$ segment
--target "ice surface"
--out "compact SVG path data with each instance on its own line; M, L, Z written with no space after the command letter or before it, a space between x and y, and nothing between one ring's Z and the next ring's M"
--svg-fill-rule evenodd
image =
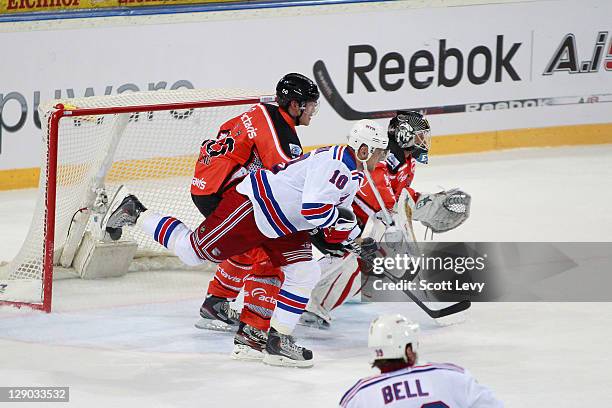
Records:
M508 407L544 407L611 406L610 344L612 336L612 303L500 303L474 304L462 323L440 328L411 303L348 304L335 312L331 331L298 328L295 336L315 351L316 367L307 370L278 368L230 360L232 334L202 331L192 327L210 274L193 272L136 272L120 278L96 281L58 280L54 287L54 312L50 315L26 310L0 309L0 386L70 386L71 407L208 407L213 406L310 407L335 406L343 392L360 377L375 373L369 368L366 342L369 320L383 312L400 312L422 323L421 356L425 360L454 362L467 368L483 383L491 386ZM449 157L433 157L429 166L418 168L414 186L421 191L460 186L473 196L472 216L461 228L435 239L479 241L612 241L612 213L610 207L612 168L612 145L547 149L532 149ZM35 191L0 192L0 261L9 261L17 252L29 226Z

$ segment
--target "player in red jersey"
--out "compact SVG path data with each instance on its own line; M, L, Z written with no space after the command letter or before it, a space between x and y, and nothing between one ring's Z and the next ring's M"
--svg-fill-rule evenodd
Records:
M246 112L229 120L221 126L217 138L203 141L192 182L191 192L194 203L205 217L209 216L219 203L224 193L233 187L248 174L261 168L270 169L279 164L288 162L304 153L296 131L296 126L308 126L318 109L319 92L315 83L303 75L296 73L288 73L277 83L276 92L277 105L264 103L253 106ZM243 284L248 288L254 284L264 282L268 291L274 296L279 290L283 277L279 269L272 267L263 251L257 248L233 257L221 263L208 287L206 298L200 309L201 320L196 323L196 327L220 330L233 330L238 323L238 317L228 305L236 298ZM262 316L269 318L274 308L269 296L245 298L246 310L260 311ZM260 317L246 311L241 318L247 322Z
M388 210L392 210L403 189L408 189L415 202L420 196L411 187L417 160L426 164L430 141L430 126L426 119L418 112L410 111L398 111L389 123L388 130L390 152L385 161L379 163L371 173L374 181ZM349 253L339 244L331 244L324 239L321 232L312 234L312 242L322 252L336 257L321 260L322 278L313 291L311 299L301 321L306 324L321 327L329 327L329 310L339 306L360 291L359 269L355 256ZM216 288L222 285L226 292L218 291L216 296L234 300L244 284L245 297L250 303L243 308L240 317L240 321L249 324L240 326L237 338L245 337L248 333L243 333L244 329L249 330L250 326L263 331L268 329L271 315L278 291L274 290L278 274L269 271L271 267L263 258L259 258L259 263L248 271L241 265L234 261L226 262L220 266L211 287ZM357 195L352 207L361 227L365 225L369 217L378 213L381 209L369 185L366 180ZM197 327L220 330L232 330L231 322L238 319L239 313L229 308L229 302L225 302L217 320L208 319L199 321ZM226 310L229 318L225 318L223 314ZM269 308L260 308L268 304Z
M247 325L241 326L234 340L238 354L247 358L263 359L264 363L273 365L309 367L314 363L312 351L296 344L291 335L308 301L309 296L320 275L318 264L312 260L311 244L307 231L320 227L327 242L348 244L359 232L355 227L358 221L350 209L355 195L360 188L364 169L373 170L377 162L385 157L388 138L385 130L373 120L361 120L350 131L347 146L329 146L304 155L273 171L261 169L251 174L225 193L217 208L193 231L176 218L159 214L144 207L134 195L127 195L106 221L107 228L137 225L159 243L172 251L187 265L198 265L208 261L217 263L253 248L262 247L273 266L282 268L285 278L276 300L269 331L263 331ZM250 328L248 332L242 330L245 326Z

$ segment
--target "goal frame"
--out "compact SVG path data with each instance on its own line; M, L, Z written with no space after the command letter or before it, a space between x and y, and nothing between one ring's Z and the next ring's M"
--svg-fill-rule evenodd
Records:
M274 101L274 96L258 96L256 97L232 98L224 99L158 104L89 108L69 108L62 104L56 104L48 116L48 134L46 146L46 171L45 208L42 278L42 303L8 301L0 299L0 306L5 305L13 306L18 308L25 307L50 313L52 308L53 281L56 207L57 167L59 135L59 122L64 118L71 118L89 116L121 114L159 111L182 110L239 105L249 105Z

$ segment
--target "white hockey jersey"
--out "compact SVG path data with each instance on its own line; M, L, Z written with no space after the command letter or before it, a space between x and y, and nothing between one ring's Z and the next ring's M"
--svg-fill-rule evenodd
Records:
M489 389L477 383L475 379L465 370L453 364L430 363L399 370L363 379L359 381L345 393L340 402L340 407L349 408L399 407L406 408L503 408L503 403L497 399Z
M359 189L364 178L363 172L357 170L356 160L351 149L345 146L336 145L317 149L283 165L283 169L275 173L269 170L260 170L251 174L238 184L237 191L249 197L253 205L256 224L261 232L269 238L276 238L300 231L329 226L335 222L338 215L337 205L350 208L356 193Z

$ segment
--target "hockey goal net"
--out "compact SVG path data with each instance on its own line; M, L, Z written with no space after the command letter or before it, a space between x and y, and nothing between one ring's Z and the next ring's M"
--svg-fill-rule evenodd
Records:
M262 102L270 102L275 99L257 90L187 90L147 92L53 101L39 108L44 139L38 200L27 237L17 256L0 271L0 304L24 305L50 312L54 276L95 278L122 275L123 261L145 257L156 260L151 265L166 265L158 260L171 255L161 246L135 228L127 228L119 242L112 242L100 227L103 216L114 196L126 192L134 193L152 208L157 208L178 217L187 225L193 228L201 222L201 216L193 204L190 193L193 171L203 140L216 138L219 126L229 119L247 111L249 106ZM140 262L138 268L147 269L146 263Z

